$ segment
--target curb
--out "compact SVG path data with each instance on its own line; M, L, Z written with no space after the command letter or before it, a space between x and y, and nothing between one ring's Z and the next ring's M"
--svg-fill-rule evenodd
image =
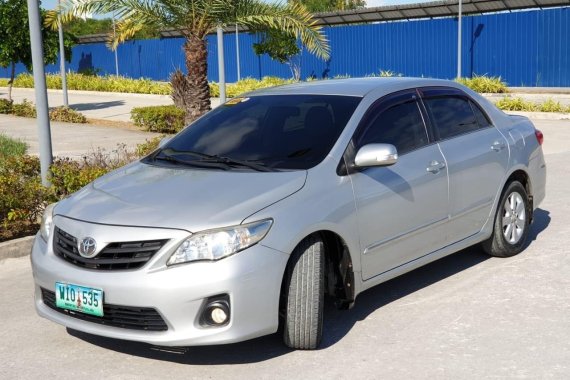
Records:
M542 112L535 112L513 111L502 111L509 115L515 115L528 117L529 119L552 120L570 120L570 113Z
M35 236L29 236L4 242L0 243L0 261L10 258L17 258L26 256L30 254Z

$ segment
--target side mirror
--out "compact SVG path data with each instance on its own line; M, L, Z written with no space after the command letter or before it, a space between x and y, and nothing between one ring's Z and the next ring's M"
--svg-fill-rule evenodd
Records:
M171 139L171 137L165 137L162 139L161 140L158 145L158 148L161 148L165 146Z
M387 166L395 164L397 162L398 156L397 150L395 146L390 144L368 144L359 149L355 157L355 166L363 168L377 166Z

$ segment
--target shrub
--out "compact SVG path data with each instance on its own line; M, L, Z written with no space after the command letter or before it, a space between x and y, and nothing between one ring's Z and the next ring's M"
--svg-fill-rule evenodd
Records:
M13 101L10 101L6 99L0 99L0 114L11 114L12 112L13 105Z
M496 105L499 109L509 111L537 111L540 106L533 102L527 101L520 97L505 97L496 102Z
M476 75L471 78L460 78L456 81L468 87L477 92L482 93L509 93L506 83L502 81L501 77L496 77L478 76Z
M168 105L164 106L157 106L133 108L131 111L131 119L135 125L147 131L163 133L176 133L184 128L185 111L173 105Z
M50 120L54 121L74 123L87 123L87 118L83 114L68 107L60 106L50 110L49 115Z
M14 103L12 106L12 113L16 116L34 118L36 117L36 110L34 104L26 99L24 99L22 103Z
M135 151L138 156L141 157L145 156L151 153L157 149L160 142L165 136L163 135L164 136L159 136L149 139L147 139L145 143L138 144Z
M552 99L548 99L543 103L537 106L541 112L568 112L568 108L567 108L560 104L560 102L555 101Z

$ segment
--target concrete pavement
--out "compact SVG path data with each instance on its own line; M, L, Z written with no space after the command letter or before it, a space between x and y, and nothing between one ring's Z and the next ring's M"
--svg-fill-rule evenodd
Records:
M112 152L120 144L124 144L131 149L137 145L159 134L135 130L105 126L99 126L91 124L78 124L51 122L52 146L54 156L81 157L86 154L95 151L99 148L103 149L108 153ZM0 134L23 140L28 144L28 153L37 156L39 149L36 119L18 117L0 114Z
M33 286L29 258L0 260L0 323L0 379L153 379L167 377L171 379L486 379L567 379L570 372L570 202L568 167L570 159L570 130L566 121L536 121L545 136L544 147L548 168L547 198L536 213L529 247L518 256L507 259L489 258L478 248L467 249L367 291L358 297L355 307L348 311L336 311L329 305L325 312L325 335L322 347L319 351L290 351L281 344L280 336L274 335L234 345L175 349L165 349L137 343L102 338L67 329L36 316L32 302Z
M129 122L131 109L135 107L141 107L173 104L171 97L167 95L134 94L86 91L68 91L69 103L70 107L84 114L87 118L118 121ZM26 99L35 103L35 98L34 89L14 88L12 93L12 97L14 101L19 103ZM48 103L50 107L54 107L63 105L62 90L48 90ZM7 87L0 87L0 97L7 98ZM220 100L212 97L212 105L217 106Z

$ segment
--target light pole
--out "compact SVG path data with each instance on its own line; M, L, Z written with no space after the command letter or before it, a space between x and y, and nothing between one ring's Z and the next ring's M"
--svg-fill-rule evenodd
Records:
M236 53L237 73L237 78L238 82L241 78L240 61L239 39L239 34L237 22L235 26L236 33L235 31L236 43Z
M461 78L462 74L462 0L459 0L458 17L458 45L457 66L457 78Z
M68 95L66 79L65 54L64 38L63 31L63 27L61 19L61 15L59 14L61 10L61 0L58 0L58 29L59 39L60 61L60 68L62 84L63 98L63 102L65 107L69 107L68 100Z
M41 21L38 0L27 0L32 58L36 105L39 146L41 177L43 186L50 186L48 178L49 168L53 160L52 156L51 135L49 117L47 94L44 68L42 34L41 31Z
M118 54L117 49L118 51L118 45L117 45L114 50L115 66L115 73L117 77L119 76L118 59ZM113 12L112 22L113 24L113 38L116 39L116 28L115 17L115 13Z
M225 74L224 51L223 34L223 30L220 26L217 29L217 36L218 58L219 79L220 101L221 104L225 103L226 99L226 91Z

